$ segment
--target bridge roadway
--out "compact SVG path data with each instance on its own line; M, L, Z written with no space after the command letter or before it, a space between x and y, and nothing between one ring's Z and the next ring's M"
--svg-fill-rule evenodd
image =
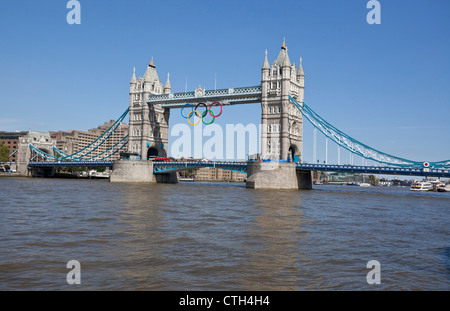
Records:
M401 167L377 166L334 165L332 164L317 164L297 163L297 170L325 171L330 172L337 172L360 173L383 175L400 175L450 178L450 169L444 169L423 168ZM184 162L175 161L171 162L153 162L153 172L156 174L161 174L205 167L212 167L235 171L243 173L247 173L247 162L207 161L190 161ZM74 166L77 167L113 167L113 161L85 161L63 162L56 162L46 161L44 162L31 162L27 165L32 168L41 168L64 167Z

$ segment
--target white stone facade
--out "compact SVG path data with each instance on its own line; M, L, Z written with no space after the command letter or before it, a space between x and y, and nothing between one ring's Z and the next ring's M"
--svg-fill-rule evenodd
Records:
M170 113L170 109L165 109L160 105L156 104L152 105L147 104L147 99L150 94L167 94L172 92L168 75L165 86L159 79L153 59L152 59L148 66L144 76L136 79L135 69L130 84L129 117L129 128L128 151L138 153L142 160L147 160L149 155L163 156L167 155L166 149L168 145L168 125Z
M262 69L262 77L261 81L262 95L261 105L262 109L262 122L261 153L263 158L276 160L289 158L293 161L293 155L298 156L300 161L302 154L302 146L303 118L301 113L289 100L289 94L301 104L304 100L304 75L301 57L298 68L290 62L286 46L283 41L280 53L270 67L267 56L267 50Z

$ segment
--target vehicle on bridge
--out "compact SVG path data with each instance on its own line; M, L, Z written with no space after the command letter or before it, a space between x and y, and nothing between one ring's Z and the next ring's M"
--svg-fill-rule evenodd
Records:
M168 157L155 157L154 160L156 162L170 162L170 158Z

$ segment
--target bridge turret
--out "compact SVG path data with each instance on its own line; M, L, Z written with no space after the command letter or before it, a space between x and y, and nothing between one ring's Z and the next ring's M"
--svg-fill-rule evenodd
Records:
M133 69L133 74L132 78L130 82L130 93L131 93L135 90L137 81L136 79L135 70L135 66Z
M302 65L302 58L300 57L298 70L297 73L297 82L299 83L298 102L303 103L304 101L304 81L305 77Z
M169 72L167 75L167 79L164 89L164 93L167 94L171 93L171 86L169 78Z
M292 105L289 100L289 97L291 89L291 65L287 51L287 48L284 41L280 53L284 53L282 66L281 91L281 142L280 159L287 160L290 144L289 129L289 117L290 109Z
M270 68L267 55L267 49L265 52L265 56L262 68L261 91L262 91L261 110L262 108L261 127L262 131L260 135L261 135L261 154L263 155L267 154L267 127L268 129L267 120L268 106L267 102L267 98L269 90L270 76Z

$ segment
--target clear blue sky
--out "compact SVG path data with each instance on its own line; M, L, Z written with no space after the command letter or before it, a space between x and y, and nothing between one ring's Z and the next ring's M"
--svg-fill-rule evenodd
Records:
M450 39L450 1L444 0L381 0L381 25L369 25L366 21L366 0L222 1L127 1L81 0L81 25L67 25L67 0L8 0L0 3L0 130L87 130L119 116L128 107L130 82L133 66L141 77L153 55L160 78L164 84L169 71L173 92L184 91L187 76L189 91L201 85L211 90L217 76L217 88L259 85L264 54L267 48L270 63L274 62L285 36L291 61L297 63L301 56L306 77L305 102L329 122L360 141L388 153L414 160L436 161L450 159ZM221 123L260 123L260 105L228 107ZM312 128L305 120L304 159L312 161ZM324 160L320 150L324 145L324 138L318 135L319 159ZM170 123L182 122L177 111L173 111ZM330 145L330 159L336 156L336 148Z

